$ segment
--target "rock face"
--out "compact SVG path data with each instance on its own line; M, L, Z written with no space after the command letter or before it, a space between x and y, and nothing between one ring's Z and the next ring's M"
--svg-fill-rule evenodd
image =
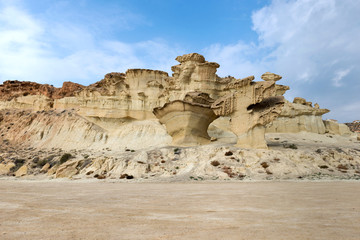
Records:
M305 99L298 97L294 99L293 103L286 101L284 107L281 112L278 118L271 123L266 129L266 133L276 133L274 132L283 133L295 133L303 131L316 133L320 134L324 134L326 131L325 126L322 119L322 115L330 111L327 109L320 109L317 103L313 108L312 103L305 100Z
M356 120L351 123L344 123L349 127L350 131L358 133L360 133L360 120Z
M154 113L156 117L160 120L160 123L165 124L167 131L172 138L172 144L178 146L189 146L200 145L210 143L210 138L207 132L208 127L212 121L219 117L214 114L213 110L207 105L196 103L190 103L185 101L177 100L171 102L164 105L163 107L154 109Z
M255 82L253 76L241 79L229 76L221 79L216 73L219 64L206 61L202 54L192 53L176 57L179 64L172 67L172 77L164 71L144 69L130 69L123 73L114 72L106 74L102 80L86 87L75 83L65 82L61 88L56 88L50 85L15 81L5 81L0 87L0 109L9 109L13 108L40 111L35 115L26 111L21 113L20 122L24 120L24 125L18 127L25 130L19 130L12 132L14 128L4 129L11 139L18 141L21 137L29 141L34 141L34 136L41 136L37 141L37 146L56 146L71 147L71 141L77 141L77 145L100 148L102 144L125 147L131 146L135 147L166 145L172 141L173 145L189 146L210 143L208 128L215 119L220 119L212 128L212 132L219 133L217 126L224 130L228 127L220 125L230 123L230 130L237 135L237 146L248 148L266 148L265 132L292 132L307 131L319 133L330 132L343 135L345 131L340 124L336 130L332 123L324 124L320 116L329 110L319 108L317 104L313 107L311 103L301 98L295 98L293 103L286 102L282 96L289 87L275 84L282 76L268 72L260 76L264 81ZM139 136L143 143L139 145ZM264 127L273 122L269 128ZM75 136L68 138L75 132Z
M188 92L196 91L200 91L209 94L211 98L215 99L221 95L222 91L226 86L226 84L232 79L228 78L221 78L216 75L217 68L221 65L214 62L207 62L203 56L196 53L192 53L179 56L175 59L181 64L176 65L171 68L173 72L172 77L167 79L165 89L165 93L167 101L183 99Z
M254 78L253 76L237 80L229 84L226 89L235 91L217 100L212 106L216 114L221 116L225 116L229 115L231 118L231 129L237 136L237 146L245 148L268 148L265 139L265 125L273 121L280 113L284 103L284 99L281 95L285 93L285 91L289 89L287 86L276 85L276 81L282 78L279 75L267 73L262 76L265 81L259 82L253 82Z
M45 84L40 84L32 82L22 82L15 80L9 80L0 85L0 109L4 109L15 108L20 109L43 110L49 110L53 108L54 103L54 99L58 99L64 97L75 96L75 93L83 89L82 85L70 82L64 82L62 88L56 88L51 85Z
M166 72L144 69L130 69L125 73L110 73L105 75L104 79L83 89L82 91L77 93L75 97L66 97L55 101L55 109L67 109L74 108L79 110L78 113L83 116L105 128L111 130L131 121L138 120L156 119L152 112L153 108L163 105L165 102L162 94L164 81L169 76Z
M78 149L90 149L101 150L105 148L110 148L114 150L124 150L125 148L138 149L157 146L165 146L171 143L171 138L166 132L163 126L156 120L137 121L135 122L124 124L123 127L113 131L109 131L86 119L78 114L73 110L68 110L60 111L54 110L33 112L29 110L0 110L0 135L9 141L13 143L28 145L38 148L60 148L65 150Z
M327 133L344 136L350 136L353 134L350 130L348 126L345 124L341 124L336 121L337 120L330 119L329 120L325 120L324 122L326 130Z

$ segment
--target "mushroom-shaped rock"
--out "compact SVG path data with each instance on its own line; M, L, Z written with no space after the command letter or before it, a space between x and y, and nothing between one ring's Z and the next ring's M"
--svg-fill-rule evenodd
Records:
M173 138L172 144L178 146L192 146L205 144L210 143L210 138L207 132L208 127L212 121L219 117L212 110L209 105L205 105L196 103L191 103L180 100L177 100L167 103L162 107L153 109L154 115L158 118L161 123L165 124L168 134Z

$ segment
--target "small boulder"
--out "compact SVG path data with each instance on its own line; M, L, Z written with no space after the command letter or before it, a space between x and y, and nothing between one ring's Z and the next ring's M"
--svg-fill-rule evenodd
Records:
M40 172L42 173L46 173L50 168L50 164L48 163L47 163L41 168Z
M2 163L0 165L0 175L8 175L6 174L10 173L10 169L14 167L16 165L12 162L10 162L6 164Z
M19 177L27 175L28 169L29 168L25 165L24 165L18 169L15 174L16 177Z

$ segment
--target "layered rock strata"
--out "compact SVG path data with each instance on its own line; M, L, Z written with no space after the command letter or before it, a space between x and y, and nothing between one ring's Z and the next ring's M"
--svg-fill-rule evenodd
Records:
M288 86L276 85L276 81L280 80L282 76L270 73L266 73L261 77L266 81L254 82L253 76L238 80L232 83L228 84L227 89L232 90L233 92L217 100L212 106L216 114L222 116L231 116L231 129L237 136L237 146L245 148L268 148L265 139L265 125L273 121L280 113L284 103L284 99L281 95L285 93L285 91L289 89Z
M281 79L280 75L267 72L261 76L264 81L255 82L253 76L241 80L230 76L221 78L215 74L220 64L206 61L202 55L195 53L179 56L175 59L180 63L172 67L173 75L169 76L166 72L146 69L130 69L123 73L112 72L105 75L104 79L86 87L66 81L61 88L56 88L50 85L15 81L7 81L0 85L0 109L9 108L16 108L40 111L44 110L48 111L55 110L59 112L63 110L71 110L80 117L109 133L121 131L126 132L129 126L140 126L147 121L158 130L164 130L157 119L164 124L173 139L173 144L194 145L208 143L210 138L207 132L209 125L214 119L226 117L214 124L211 131L216 133L219 128L226 129L222 124L230 123L230 129L238 136L237 145L242 147L257 148L266 148L264 137L264 132L296 132L305 131L319 133L347 134L346 130L342 125L322 122L321 116L328 111L319 107L301 98L296 98L293 103L285 102L282 96L289 87L279 85L275 82ZM265 126L272 122L274 123L265 130ZM179 118L176 122L175 115Z
M192 146L210 143L210 137L207 131L209 125L218 117L211 108L211 104L213 101L208 94L199 92L192 92L187 94L183 100L178 100L172 101L159 108L155 108L153 112L160 122L166 126L167 131L172 138L172 144L180 146Z
M322 115L327 113L330 111L327 109L320 109L317 103L313 108L311 102L307 102L305 99L297 97L293 102L285 101L284 107L281 112L277 119L267 126L266 131L268 133L276 133L274 132L283 133L295 133L304 131L322 134L326 133L326 129L322 119Z
M15 80L9 80L0 85L0 109L9 109L13 108L20 109L43 110L49 110L53 108L55 99L58 99L71 96L75 96L77 92L80 92L84 87L82 85L70 82L64 82L62 88L56 88L51 85L45 84L40 84L33 82L23 82Z
M324 122L326 130L327 133L344 136L350 136L354 134L350 131L350 130L348 126L345 124L338 123L338 121L337 120L329 119L327 120L324 121Z

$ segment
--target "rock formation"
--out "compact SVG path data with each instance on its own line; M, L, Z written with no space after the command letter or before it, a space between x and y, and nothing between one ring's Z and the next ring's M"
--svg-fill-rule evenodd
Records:
M37 111L54 111L55 116L63 111L71 111L76 116L76 122L82 126L87 126L86 121L92 124L89 128L98 127L110 139L120 141L118 137L125 133L131 135L128 129L134 129L137 134L143 137L142 141L149 141L151 147L151 139L154 135L161 136L161 140L155 143L167 144L171 135L173 145L189 146L209 143L208 127L215 119L219 118L218 125L213 125L212 131L216 131L216 126L227 130L229 123L231 131L237 135L237 146L248 148L266 148L265 135L265 126L267 132L296 132L305 131L319 133L348 134L344 126L330 122L323 123L321 116L329 110L320 108L317 104L312 108L312 103L300 98L295 98L293 103L285 101L282 96L289 87L279 85L275 82L281 79L280 75L267 72L261 76L263 81L255 82L253 76L241 79L237 79L230 76L223 78L219 77L216 73L219 64L206 61L202 55L195 53L179 56L175 59L180 63L172 67L172 77L165 72L157 70L141 69L130 69L123 73L114 72L106 74L102 80L86 87L75 83L65 82L61 88L56 88L50 85L29 82L5 81L0 87L0 109L16 108ZM124 137L124 142L138 145L138 141L130 141L128 137ZM39 120L39 123L46 125L46 121ZM145 129L153 134L140 132ZM164 136L165 127L169 135ZM23 133L32 139L29 134ZM113 134L118 135L111 139ZM53 131L52 135L58 134Z
M167 103L162 107L153 109L155 116L159 119L160 123L165 124L167 131L173 140L171 144L181 146L189 146L206 144L210 142L210 138L207 132L208 126L218 117L211 108L211 104L213 101L207 93L192 92L187 94L183 100L177 100Z
M12 108L38 110L49 110L53 108L54 102L55 99L59 99L64 97L75 96L75 93L81 91L84 87L82 85L70 82L64 82L62 88L56 88L51 85L45 84L40 84L33 82L23 82L15 80L9 80L0 85L0 109L7 109Z
M276 81L280 80L281 76L269 73L265 73L261 78L266 81L254 82L253 76L237 80L229 84L226 89L232 90L233 92L217 100L212 106L216 114L221 116L225 116L229 115L231 118L231 130L238 136L237 145L238 147L249 148L268 148L265 139L265 125L273 121L280 113L284 103L284 99L281 95L285 93L285 91L289 89L287 86L276 85Z
M345 123L349 128L352 132L359 133L360 133L360 120L356 120L351 123Z
M324 122L326 130L327 133L344 136L350 136L353 134L350 130L348 126L345 124L338 123L338 121L333 119L327 119L329 120L325 120Z
M165 91L165 95L168 95L167 100L168 101L183 99L188 92L196 91L200 91L209 94L211 98L215 99L220 96L222 91L226 86L226 85L232 78L221 78L216 75L217 68L221 65L214 62L207 62L203 56L199 54L194 53L178 56L176 59L180 64L172 66L173 75L166 80Z
M265 125L275 119L281 110L283 102L283 97L280 97L289 87L274 84L282 77L271 73L266 73L261 77L266 81L260 82L253 82L254 76L238 80L234 78L228 78L222 79L216 75L216 70L220 65L213 62L207 62L203 56L194 53L177 57L176 59L181 64L171 67L174 72L172 77L167 79L167 84L165 87L164 95L169 103L167 103L161 108L155 108L154 112L155 116L159 118L161 123L165 124L169 133L173 138L173 144L190 145L206 143L210 141L207 131L209 124L216 119L215 115L220 116L224 116L231 115L232 122L231 127L232 131L238 136L238 146L249 148L267 148L265 137ZM190 92L196 92L197 98L191 98ZM213 105L209 99L218 99ZM211 107L215 113L211 113ZM194 99L201 102L194 102ZM202 94L203 98L199 98Z
M316 133L320 134L324 134L326 131L325 126L322 119L322 115L330 111L327 109L320 109L317 103L313 108L312 103L305 100L305 99L297 97L293 101L293 103L286 101L284 107L281 112L278 118L271 123L267 126L266 133L276 133L274 132L282 133L295 133L303 131Z
M168 76L168 73L156 70L140 69L130 69L125 73L110 73L105 75L104 79L83 89L73 97L66 97L55 101L55 109L77 109L79 114L85 117L89 120L108 130L112 130L132 121L137 120L141 120L156 119L152 112L153 108L163 105L165 102L162 94L164 81Z

